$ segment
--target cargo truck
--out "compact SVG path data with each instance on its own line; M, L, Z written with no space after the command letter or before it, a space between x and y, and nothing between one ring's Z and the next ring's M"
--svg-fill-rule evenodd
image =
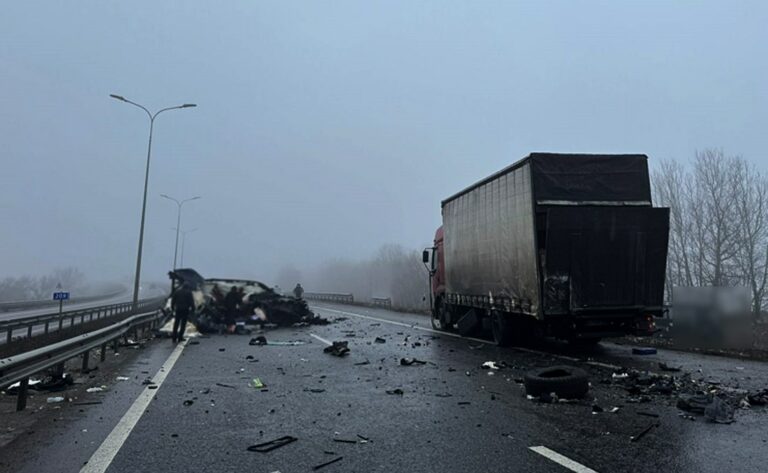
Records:
M648 335L654 331L654 318L662 315L669 226L669 209L652 207L647 156L638 154L612 155L534 153L442 201L442 225L435 233L434 246L424 251L423 258L430 274L432 324L435 329L456 330L465 335L477 330L490 331L497 344L521 343L540 336L551 336L579 343L597 343L601 338L634 334Z

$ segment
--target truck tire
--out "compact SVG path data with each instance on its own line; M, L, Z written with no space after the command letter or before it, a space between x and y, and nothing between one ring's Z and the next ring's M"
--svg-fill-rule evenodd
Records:
M524 383L527 395L538 396L554 393L559 397L569 399L581 398L588 392L589 388L588 378L586 373L583 369L567 366L553 366L545 368L534 369L525 374L524 379Z
M492 310L490 312L491 326L493 338L496 345L501 347L508 346L514 343L514 335L511 321L509 320L509 316L498 311Z

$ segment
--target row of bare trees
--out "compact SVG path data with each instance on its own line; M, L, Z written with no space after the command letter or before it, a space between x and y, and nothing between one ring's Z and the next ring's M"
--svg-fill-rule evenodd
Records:
M760 314L766 302L766 285L768 281L768 177L741 156L726 155L722 150L709 149L698 153L688 164L670 160L662 161L652 174L655 205L670 207L670 234L667 273L667 287L680 286L747 286L751 292L753 313Z
M290 291L299 280L308 292L352 293L356 300L367 301L374 297L390 297L394 307L414 309L428 309L428 275L421 261L421 251L406 248L400 245L390 244L380 248L374 257L362 260L350 260L338 259L327 261L314 270L301 272L292 267L286 267L278 273L277 282L284 291Z
M72 267L68 267L55 270L49 274L37 276L6 277L0 280L0 301L48 300L59 284L64 290L73 291L77 291L83 287L85 282L85 276L79 269Z

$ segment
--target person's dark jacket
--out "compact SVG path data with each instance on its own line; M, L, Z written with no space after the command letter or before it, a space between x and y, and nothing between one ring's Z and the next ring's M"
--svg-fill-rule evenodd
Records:
M173 294L171 304L176 314L188 314L192 312L194 308L194 300L191 289L185 287L181 287Z

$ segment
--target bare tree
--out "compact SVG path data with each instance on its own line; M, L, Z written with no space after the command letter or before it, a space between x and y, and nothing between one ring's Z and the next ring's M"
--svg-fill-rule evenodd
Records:
M752 311L756 316L760 314L766 294L766 284L768 280L768 179L753 166L742 159L736 161L736 170L738 174L736 198L736 206L738 222L738 239L739 243L736 258L743 284L749 287L752 295Z

